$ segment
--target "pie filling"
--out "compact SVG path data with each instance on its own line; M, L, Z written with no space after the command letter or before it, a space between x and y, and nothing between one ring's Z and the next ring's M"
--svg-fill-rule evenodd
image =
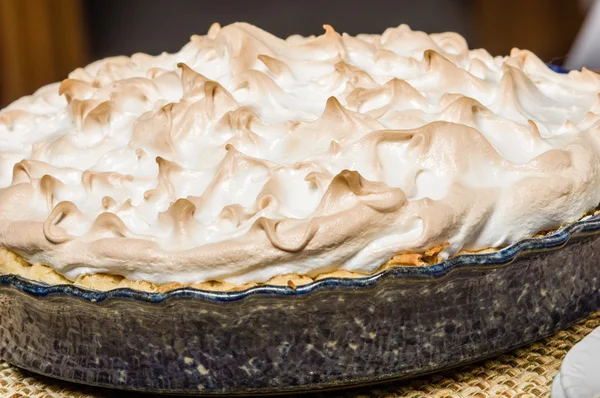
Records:
M483 49L469 50L464 39L456 33L426 34L403 25L375 34L352 36L339 33L326 24L322 36L279 38L246 23L212 26L206 36L194 36L178 53L107 58L73 71L65 81L44 87L0 110L0 270L49 283L71 283L103 290L121 286L157 292L184 285L216 290L236 290L263 283L296 286L329 276L355 277L373 274L385 266L431 264L462 252L502 247L577 220L600 204L600 75L585 69L564 74L554 72L530 51L514 49L508 57L493 57Z

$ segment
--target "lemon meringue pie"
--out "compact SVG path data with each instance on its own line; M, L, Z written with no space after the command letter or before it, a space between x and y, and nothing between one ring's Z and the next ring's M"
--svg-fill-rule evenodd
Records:
M471 50L458 33L424 34L402 25L378 35L341 35L328 25L321 36L278 38L251 25L239 23L226 26L213 25L206 36L194 36L178 53L107 58L73 71L65 81L44 87L0 110L0 270L51 283L74 283L100 289L127 286L151 291L186 285L225 290L266 283L298 285L326 276L354 277L374 273L384 265L427 264L467 251L502 247L577 219L597 208L600 198L600 75L587 70L557 74L529 51L514 49L508 57L493 57L483 49Z

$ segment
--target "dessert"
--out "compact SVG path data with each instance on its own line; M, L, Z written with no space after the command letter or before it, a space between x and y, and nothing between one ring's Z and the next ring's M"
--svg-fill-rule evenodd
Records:
M72 72L64 82L49 85L0 111L0 269L50 283L75 283L97 289L127 286L149 291L187 285L230 291L263 282L294 286L327 276L355 277L374 273L384 265L425 265L460 253L501 247L579 219L597 208L600 198L600 76L588 70L555 73L530 51L514 49L508 57L493 57L484 50L469 50L464 39L456 33L426 34L402 25L378 35L348 36L326 25L322 36L278 38L252 25L237 23L224 27L214 24L206 36L194 36L178 53L107 58Z

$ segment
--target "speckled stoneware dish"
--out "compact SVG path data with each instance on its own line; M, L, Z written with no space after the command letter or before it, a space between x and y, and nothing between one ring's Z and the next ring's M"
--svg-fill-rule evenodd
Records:
M186 394L231 394L276 393L325 389L402 378L451 367L493 356L539 339L568 326L600 308L600 218L596 217L570 225L542 238L529 239L494 253L459 256L431 267L398 267L363 279L325 279L293 290L288 287L257 287L241 292L214 293L184 288L164 294L145 293L124 289L103 293L67 286L42 286L14 276L0 276L0 356L12 364L48 376L86 384L141 391Z

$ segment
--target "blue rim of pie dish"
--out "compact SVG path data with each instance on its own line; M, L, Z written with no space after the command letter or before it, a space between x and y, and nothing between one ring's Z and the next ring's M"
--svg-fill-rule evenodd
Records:
M567 70L559 66L551 64L547 64L548 68L552 70L557 73L562 74L568 74L569 72L569 70Z
M525 239L514 244L490 253L470 254L459 255L434 265L422 266L397 266L361 278L340 278L336 277L326 278L293 288L286 286L260 285L239 291L216 292L189 287L184 287L161 293L148 292L126 288L120 288L107 291L97 291L79 287L70 284L52 285L31 281L26 278L13 274L0 275L0 286L12 287L31 296L41 297L58 294L76 297L89 302L100 302L116 298L124 298L150 303L160 303L172 298L192 298L215 302L231 302L258 295L271 296L304 296L318 289L331 288L359 288L372 287L381 280L394 276L409 279L428 279L441 277L456 269L473 265L492 268L502 265L507 265L515 260L517 256L526 253L557 249L565 245L574 235L591 234L600 231L600 214L565 226L543 237ZM555 65L548 64L549 68L557 73L565 74L569 71Z

